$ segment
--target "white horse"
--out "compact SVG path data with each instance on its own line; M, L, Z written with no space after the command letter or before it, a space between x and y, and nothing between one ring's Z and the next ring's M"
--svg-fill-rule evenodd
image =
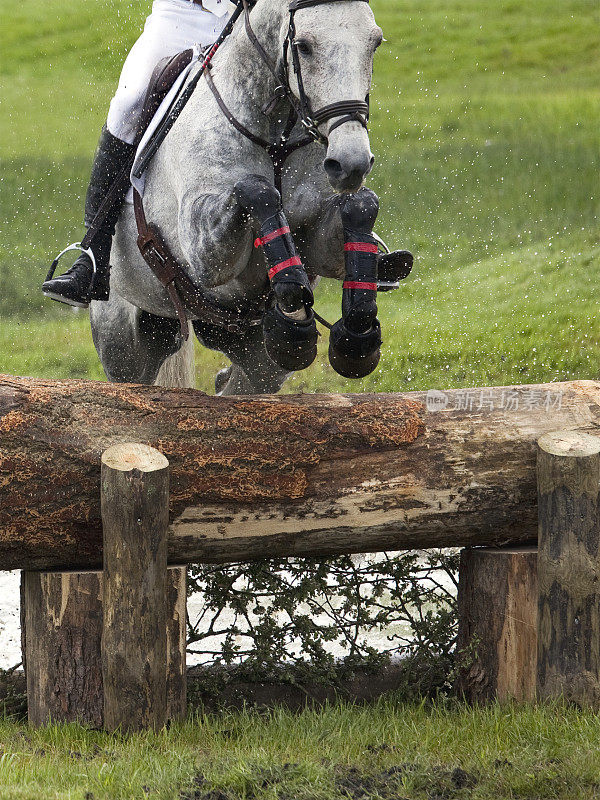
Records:
M361 186L374 161L364 120L356 113L345 118L341 111L319 122L312 143L290 154L283 167L281 196L274 186L274 164L265 150L238 130L225 116L204 77L147 170L144 204L148 220L156 224L190 279L209 301L233 312L259 305L269 284L266 265L272 269L278 247L295 256L290 235L258 248L253 245L257 236L273 233L273 224L289 225L302 265L274 273L263 325L250 325L240 334L189 315L195 332L204 345L224 352L233 364L217 376L216 387L221 394L275 393L293 369L303 368L314 358L317 337L310 292L318 277L353 278L348 261L372 252L370 245L348 246L348 241L369 242L378 209L377 195ZM288 0L258 0L250 12L251 28L275 68L274 73L260 55L241 19L214 59L211 75L218 93L236 120L256 137L273 142L286 126L290 102L277 87L284 80L291 95L316 110L346 101L365 101L370 91L374 52L383 39L368 3L359 0L297 1L291 33ZM93 339L109 380L154 383L163 362L183 347L176 313L168 294L141 257L136 244L137 233L132 206L126 205L113 242L110 301L90 304ZM343 318L333 331L329 357L341 374L368 374L378 362L380 341L374 292L361 273L357 282L344 290ZM291 138L305 135L305 126L298 122Z

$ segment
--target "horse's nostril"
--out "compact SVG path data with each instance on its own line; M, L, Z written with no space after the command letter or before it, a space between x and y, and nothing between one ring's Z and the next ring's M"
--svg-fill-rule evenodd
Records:
M370 162L370 166L369 170L372 170L373 167L375 162L375 157L373 156L371 156Z
M324 162L324 168L328 176L332 179L337 180L341 179L345 176L345 172L341 164L338 160L327 157Z

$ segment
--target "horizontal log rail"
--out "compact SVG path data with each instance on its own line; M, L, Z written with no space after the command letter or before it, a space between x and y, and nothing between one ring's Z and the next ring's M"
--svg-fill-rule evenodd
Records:
M0 375L0 569L94 569L102 564L102 536L100 516L100 469L102 452L115 443L137 441L159 449L171 463L169 562L224 562L273 556L325 556L334 554L447 546L524 544L535 540L537 530L536 441L544 433L555 430L600 431L600 382L587 381L425 393L274 396L217 398L196 391L79 381L48 381Z

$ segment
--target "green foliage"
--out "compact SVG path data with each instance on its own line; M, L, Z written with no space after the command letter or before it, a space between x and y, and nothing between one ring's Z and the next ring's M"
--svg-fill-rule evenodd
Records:
M189 627L189 650L211 664L237 665L236 676L254 679L299 682L304 674L312 682L336 683L358 668L377 668L394 657L410 658L413 665L420 664L420 687L425 694L448 688L456 630L455 599L457 556L443 551L429 551L425 553L381 554L375 558L348 556L329 560L307 559L270 560L251 563L195 567L190 570L189 591L202 593L202 611ZM379 646L374 647L366 638L380 633Z
M24 719L27 714L27 703L25 677L22 672L17 672L23 664L18 664L9 669L0 669L0 717L14 717Z

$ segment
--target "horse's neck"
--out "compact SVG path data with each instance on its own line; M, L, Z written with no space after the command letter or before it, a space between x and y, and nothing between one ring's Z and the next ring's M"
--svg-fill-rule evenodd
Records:
M249 38L242 17L236 25L236 29L215 59L213 75L216 83L231 111L242 122L251 126L251 130L258 135L265 135L269 127L269 122L261 110L274 94L277 82ZM274 66L278 62L280 55L280 35L287 9L287 3L280 0L258 0L251 13L251 26Z

